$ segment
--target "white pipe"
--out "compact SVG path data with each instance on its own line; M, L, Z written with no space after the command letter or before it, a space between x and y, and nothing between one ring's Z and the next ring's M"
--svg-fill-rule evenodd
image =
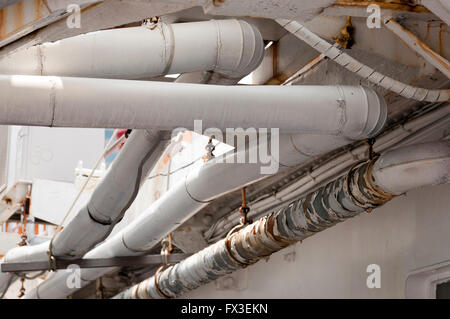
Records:
M177 227L183 221L189 218L192 214L189 210L197 211L207 205L207 201L211 200L215 193L221 193L234 185L238 187L245 183L245 174L244 165L233 164L228 171L223 171L227 166L227 164L212 165L214 161L206 163L198 172L192 172L186 179L168 192L131 224L115 235L86 254L85 258L103 258L117 256L141 255L145 249L151 248L152 244L156 243L169 232ZM66 281L69 275L65 272L60 271L42 283L38 288L31 291L24 297L29 298L64 298L78 289L67 288ZM431 114L413 121L383 137L381 141L383 148L391 147L410 134L410 130L415 131L428 124L448 114L450 106L436 111ZM82 286L86 285L91 281L115 269L113 268L105 269L81 269ZM348 158L352 160L352 154L345 154L345 165L341 167L334 161L319 170L323 173L330 171L334 174L339 173L339 170L350 167L353 162L349 162ZM354 156L360 156L352 161L357 161L363 157L367 147L360 147ZM215 180L217 175L221 177L220 183L210 183ZM175 209L180 209L180 213L186 213L186 215L178 214ZM234 172L231 168L239 168L243 168ZM324 179L320 178L316 181L316 185ZM124 242L133 252L124 246ZM187 195L186 188L191 195ZM141 234L138 229L144 230ZM233 175L228 177L230 171ZM200 201L193 200L191 196ZM337 171L333 171L336 166ZM177 200L172 200L176 196Z
M413 50L417 53L421 55L424 59L435 67L443 73L446 77L450 79L450 62L446 59L432 50L431 48L424 43L415 35L401 25L391 17L386 17L383 21L386 28L390 30Z
M208 205L208 203L224 194L254 182L265 177L260 173L261 163L251 164L226 164L226 158L222 163L218 163L214 160L203 165L200 170L190 173L187 178L165 194L130 225L120 232L86 254L84 258L103 258L117 256L127 256L138 255L153 247L169 232L167 228L174 230L182 223L190 218L197 212ZM281 135L280 140L280 162L297 165L313 156L318 155L322 152L327 152L352 141L341 137L322 135L297 135ZM75 290L64 288L66 275L57 274L39 287L39 298L63 298ZM112 270L110 267L106 269L82 269L83 282L87 283ZM231 157L235 155L230 153L226 157ZM292 149L293 141L296 149ZM32 294L30 298L38 297Z
M374 170L373 174L375 183L383 189L393 194L399 195L413 188L417 188L427 185L432 185L450 183L450 140L441 143L429 144L425 147L420 147L417 145L413 145L388 153L379 160L374 166Z
M199 22L171 24L159 23L153 28L146 26L98 31L32 47L0 59L0 74L16 74L133 79L138 79L170 74L199 71L214 71L232 78L241 78L255 69L262 60L264 48L262 37L256 28L244 21L231 19Z
M4 76L0 77L0 124L9 125L31 125L69 127L140 128L148 128L166 130L183 127L189 129L193 127L195 119L203 120L203 127L220 129L241 127L268 128L278 128L285 131L339 135L353 139L376 134L380 129L380 119L386 117L386 106L383 98L377 95L372 89L349 86L225 86L194 84L79 78L68 78L29 76Z
M351 72L374 84L391 91L403 97L414 99L419 101L436 102L446 102L450 100L450 89L436 90L432 90L416 87L400 82L378 72L366 65L356 60L340 49L334 46L321 38L296 21L281 19L276 19L276 22L297 37L333 61L344 67Z
M165 236L191 217L197 212L208 205L208 203L226 193L254 182L264 177L260 171L261 164L226 164L226 160L219 162L217 158L206 163L197 171L192 172L183 180L167 192L143 213L121 231L86 254L84 258L103 258L117 256L130 256L142 254L153 247ZM42 283L39 287L28 294L25 298L63 298L76 290L66 286L67 273L61 272ZM315 149L313 143L303 142L298 138L297 142L310 146L309 152L325 151L328 145L329 150L334 149L336 139L331 138L332 143L329 143L330 136L316 136L311 142L320 143L321 141L325 144ZM91 281L113 270L115 268L105 268L101 269L81 269L82 286L87 285ZM284 157L293 163L295 156L298 163L302 162L308 155L296 153ZM280 152L289 147L289 143L286 147L281 147ZM345 139L340 138L339 143L344 143ZM236 156L232 152L227 157ZM291 141L290 136L286 136Z
M360 213L383 205L395 196L374 181L374 176L383 165L371 164L381 161L396 163L395 167L389 165L390 171L400 180L406 182L411 179L410 174L420 180L419 184L405 184L405 191L418 187L445 183L450 181L450 140L441 142L427 143L390 151L371 161L367 161L351 169L344 175L306 196L299 197L281 209L240 229L228 237L206 248L175 265L171 265L160 272L158 277L153 276L119 294L115 298L151 299L172 298L178 297L220 277L251 265L296 242L301 241L319 232ZM433 178L420 179L423 167L432 174ZM403 163L409 165L409 171L402 168ZM387 183L388 189L395 186Z

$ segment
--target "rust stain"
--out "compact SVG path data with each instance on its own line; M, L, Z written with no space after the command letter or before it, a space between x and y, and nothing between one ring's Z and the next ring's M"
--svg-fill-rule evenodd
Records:
M0 40L3 40L11 36L21 30L27 27L32 25L42 19L44 16L42 9L44 4L44 0L33 0L32 3L28 2L22 1L0 10ZM31 21L25 21L24 11L24 6L33 6L35 14ZM13 30L7 32L7 23L8 19L12 19L12 23L14 26Z
M271 47L272 53L272 71L273 77L277 76L279 71L278 67L279 63L279 42L277 41L273 42L273 43Z
M429 13L430 11L425 7L421 5L417 5L409 1L398 1L394 2L384 1L369 1L347 0L343 0L333 3L332 7L346 6L349 7L366 7L370 5L375 4L379 6L380 8L385 9L399 11L403 11L419 13Z
M23 2L18 2L14 9L14 21L15 29L17 30L21 28L24 24L24 14Z
M421 42L418 42L418 45L426 52L437 62L443 67L447 70L450 71L450 66L447 60L442 57L434 52L434 51L425 44Z
M430 35L430 23L427 23L427 30L425 38L425 40L428 40Z
M10 197L6 196L4 196L2 200L8 205L12 205L12 199Z
M426 53L431 56L431 58L441 65L444 68L450 71L450 66L447 60L435 52L427 45L423 42L414 34L394 20L392 19L391 18L390 22L395 24L408 36L410 41L412 41L412 43L410 43L399 37L402 42L406 45L414 50L413 46L418 46ZM440 43L441 41L441 36L442 38L441 31L439 35L440 39ZM440 51L443 51L442 50L440 46ZM441 43L440 44L441 47Z
M0 9L0 39L3 39L5 37L6 29L5 13L5 9L3 8L4 9Z

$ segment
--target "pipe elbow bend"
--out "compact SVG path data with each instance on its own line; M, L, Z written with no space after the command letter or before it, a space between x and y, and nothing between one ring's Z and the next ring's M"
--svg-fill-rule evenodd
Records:
M343 98L346 116L344 127L344 135L348 138L354 140L359 140L373 137L379 134L383 129L387 119L387 105L383 96L382 96L371 88L359 86L359 87L345 86L341 87Z
M260 65L264 55L264 43L261 35L258 29L245 21L232 19L234 20L215 20L218 35L217 39L218 43L217 59L214 71L230 78L242 78L250 73ZM236 41L236 34L241 34L241 41Z

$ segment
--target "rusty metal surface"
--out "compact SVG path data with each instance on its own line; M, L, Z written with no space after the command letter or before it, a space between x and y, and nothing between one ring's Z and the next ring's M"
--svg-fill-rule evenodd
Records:
M370 211L395 197L381 189L375 184L372 174L373 165L378 160L376 156L373 160L367 161L354 166L347 174L329 183L315 191L292 202L285 207L235 232L230 232L227 237L179 263L163 269L159 269L158 274L119 294L116 298L135 298L139 299L156 298L174 298L232 272L238 269L246 267L294 243L365 211Z
M402 41L410 48L414 51L419 54L427 61L437 68L449 78L450 76L450 62L446 59L435 52L425 43L418 38L418 37L392 18L386 18L384 25L390 30ZM442 32L440 30L439 35L439 39L442 43L441 36ZM441 48L441 42L440 44L440 50Z
M50 13L43 0L32 0L30 1L24 1L18 2L0 9L0 43L5 43L5 40L13 36L13 35L39 21L50 14Z
M363 7L365 8L370 5L374 4L378 5L381 9L385 9L398 11L413 12L420 13L424 12L428 13L430 11L422 5L415 4L414 1L404 0L394 0L396 1L388 0L367 1L355 0L339 0L334 3L331 7Z

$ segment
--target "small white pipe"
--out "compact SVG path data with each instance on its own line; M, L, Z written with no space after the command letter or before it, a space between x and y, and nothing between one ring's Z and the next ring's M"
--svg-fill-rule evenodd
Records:
M0 124L9 125L32 125L65 127L146 128L169 130L183 127L192 130L195 120L201 119L204 128L280 128L280 131L336 135L340 135L352 139L374 135L381 130L380 124L386 116L386 105L383 98L370 89L356 86L229 86L118 80L103 79L46 77L34 76L9 76L1 75L0 80Z
M281 134L279 142L279 163L281 169L290 167L294 167L317 156L322 155L330 151L351 143L355 141L341 136L314 134L302 134L298 133L296 134Z
M196 23L171 26L159 23L156 30L149 30L145 27L116 30L102 31L35 47L0 60L0 69L6 73L15 71L34 74L44 74L48 72L56 74L116 77L134 78L140 76L141 72L146 76L159 75L169 73L203 70L213 70L229 78L245 76L261 62L263 50L263 42L258 30L245 22L233 20ZM125 147L102 182L96 189L89 202L55 239L52 252L54 256L73 257L80 256L108 235L114 225L131 203L145 174L152 166L162 151L163 145L158 131L141 130L133 133ZM22 247L10 250L5 257L5 262L47 260L48 242L31 247ZM41 94L40 89L50 89L37 78L29 79L37 85L24 95ZM0 279L1 288L12 278L10 274L1 274ZM51 91L59 85L55 82L49 81ZM208 41L207 45L198 50L199 44L203 41ZM66 59L75 55L82 60ZM96 61L96 56L102 56L100 60ZM201 32L200 28L208 28ZM33 103L30 99L25 103ZM15 83L20 86L25 83ZM23 114L23 109L18 112Z
M171 24L159 23L153 28L146 26L98 31L32 47L0 59L0 74L17 74L131 79L139 79L163 75L200 71L214 71L232 78L241 78L255 69L263 58L264 44L260 33L255 27L244 21L231 19L199 22Z
M103 258L117 256L129 256L142 254L146 249L150 248L169 232L178 227L182 221L186 220L193 214L189 210L196 212L207 205L208 201L214 198L214 193L223 193L227 188L238 187L245 183L246 173L244 165L233 164L228 168L238 168L242 166L242 170L237 170L228 177L228 171L223 171L227 166L227 164L212 165L214 161L207 163L196 172L189 174L187 178L161 197L155 204L150 207L134 221L120 232L115 235L86 254L85 258ZM27 294L24 298L64 298L78 289L68 287L66 283L68 273L60 271ZM384 149L392 146L409 134L410 129L415 131L432 122L448 114L450 106L406 124L404 128L400 128L382 137L381 144ZM337 174L342 170L351 166L352 154L346 154L343 158L331 162L319 170L323 173ZM81 269L81 283L83 287L100 276L114 270L114 268L101 269ZM368 149L365 147L361 147L355 153L359 158L353 160L358 161ZM215 180L216 176L222 176L221 183L209 183ZM336 163L345 159L343 167L338 167ZM315 181L316 185L324 180L321 176ZM183 215L177 213L176 208L180 210ZM177 201L172 200L176 195ZM304 184L304 178L300 181ZM189 195L185 190L189 190Z
M421 55L424 59L435 67L439 70L446 76L450 79L450 62L446 59L435 52L428 46L424 43L415 35L401 25L391 17L386 17L383 21L386 28L390 30L413 50L417 53Z

